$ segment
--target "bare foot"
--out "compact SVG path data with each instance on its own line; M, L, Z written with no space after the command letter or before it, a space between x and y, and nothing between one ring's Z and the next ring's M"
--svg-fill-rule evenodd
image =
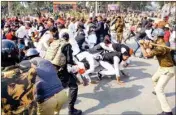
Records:
M124 86L126 84L122 81L117 81L117 84L121 85L119 86Z

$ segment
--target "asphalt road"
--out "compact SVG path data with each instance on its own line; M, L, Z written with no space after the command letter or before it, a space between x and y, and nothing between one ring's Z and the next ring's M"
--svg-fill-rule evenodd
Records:
M158 63L157 60L151 59L143 59L136 57L131 57L131 63L128 67L123 70L127 73L128 73L129 77L122 77L122 79L125 83L125 86L120 86L116 83L115 78L116 77L103 77L103 80L101 81L97 84L91 84L87 86L84 86L80 85L79 88L79 92L77 101L75 107L82 110L85 114L93 114L91 115L99 114L103 115L110 114L132 115L131 114L137 115L146 114L155 114L162 112L159 102L156 96L151 93L153 91L153 87L151 78L152 76L156 71L158 67ZM173 111L174 115L176 113L175 98L176 93L175 92L175 77L173 77L166 86L165 91L168 101ZM133 39L129 41L127 41L128 46L129 46L135 49L136 45ZM61 110L60 114L67 114L68 110L66 106Z

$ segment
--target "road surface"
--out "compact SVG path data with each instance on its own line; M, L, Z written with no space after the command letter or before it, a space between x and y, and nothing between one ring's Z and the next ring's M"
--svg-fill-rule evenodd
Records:
M103 77L103 80L98 84L91 84L87 86L84 86L80 85L79 88L79 92L77 101L75 105L76 108L81 109L84 113L85 114L93 114L91 115L99 114L103 115L110 114L120 114L125 115L132 114L136 115L147 114L155 114L162 112L159 102L156 96L151 93L153 91L153 87L151 78L152 76L156 71L158 67L158 63L157 60L151 59L143 59L136 57L131 57L131 62L130 66L124 69L125 72L129 74L129 77L122 77L122 80L125 81L125 86L120 86L116 83L115 78L116 77L109 78L111 77ZM175 89L175 77L173 77L169 82L165 89L165 92L169 103L172 109L174 114L176 109L175 104L175 94L176 96ZM137 46L132 38L130 41L127 41L128 46L134 48ZM66 106L61 110L60 114L67 114L68 110Z

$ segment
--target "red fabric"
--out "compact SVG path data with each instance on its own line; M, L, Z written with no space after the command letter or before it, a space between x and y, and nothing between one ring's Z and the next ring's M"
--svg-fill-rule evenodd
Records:
M58 19L57 22L63 24L64 26L65 22L63 19L62 19Z
M11 32L6 34L6 39L11 40L12 40L13 37Z
M79 69L78 71L80 75L84 74L85 73L85 69Z
M164 41L167 42L169 42L170 35L170 31L165 31L164 37Z

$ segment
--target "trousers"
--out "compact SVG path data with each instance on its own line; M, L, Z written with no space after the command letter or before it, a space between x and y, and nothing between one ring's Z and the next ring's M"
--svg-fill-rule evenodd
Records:
M118 42L121 43L123 38L123 32L118 32L117 34L117 38L116 36Z
M74 109L74 106L77 99L78 89L77 80L75 75L71 73L68 72L67 67L64 67L60 72L59 70L58 75L61 81L64 88L70 87L69 88L69 94L68 98L69 108L70 111Z
M117 60L117 57L114 57L114 64L110 64L109 62L104 61L100 61L100 65L106 69L102 71L101 70L100 74L107 75L116 75L116 78L118 76L119 78L120 74L119 72L120 68Z
M155 74L153 75L152 80L154 87L154 89L156 92L157 97L161 105L162 110L165 112L171 112L171 109L169 105L165 95L164 93L164 89L167 84L169 81L174 75L174 67L159 67L159 68Z
M64 90L60 91L61 92L55 94L55 95L51 97L47 100L40 104L38 102L37 115L59 115L59 113L62 107L66 102L68 98L67 99L67 95L65 91Z

